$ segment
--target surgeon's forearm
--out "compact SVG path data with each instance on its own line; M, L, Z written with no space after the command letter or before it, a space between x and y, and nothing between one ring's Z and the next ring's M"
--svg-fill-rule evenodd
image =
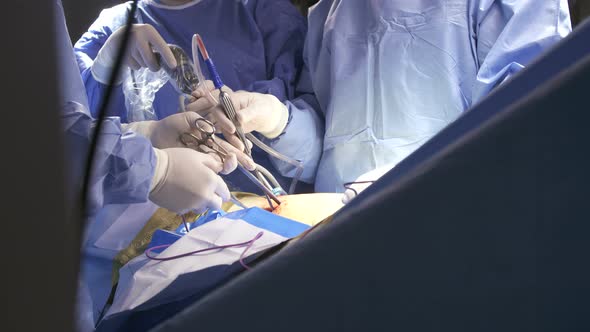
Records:
M107 90L107 86L95 80L89 69L87 69L82 72L82 76L88 98L89 108L93 117L97 117L97 112L102 106L105 94ZM121 85L117 86L114 86L107 112L108 116L116 116L120 117L122 122L127 122L127 110L125 106L125 99Z
M146 202L156 163L155 155L149 140L133 133L122 133L119 119L115 117L108 117L104 121L94 160L95 165L90 196L90 209L94 211L105 204L124 204ZM68 171L68 183L74 188L79 188L83 179L85 162L90 144L90 138L95 126L95 121L84 109L81 105L74 103L68 103L63 109L61 114Z

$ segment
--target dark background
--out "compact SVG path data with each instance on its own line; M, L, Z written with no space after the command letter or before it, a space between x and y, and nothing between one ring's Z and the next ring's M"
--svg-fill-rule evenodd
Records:
M0 71L3 79L6 83L0 93L2 113L0 137L3 143L0 162L2 209L2 247L3 251L1 288L3 301L8 308L1 311L2 331L71 331L72 329L78 248L73 247L76 226L72 224L67 215L62 187L64 179L61 160L63 154L59 129L60 125L57 106L57 79L52 14L52 1L5 1L0 16L0 25L4 32ZM71 38L75 42L98 15L101 9L113 6L121 1L103 0L63 0ZM590 14L590 0L570 0L572 21L575 25ZM303 11L312 1L297 1ZM582 260L579 266L587 266Z
M74 43L78 40L81 34L85 32L91 23L95 20L102 9L111 7L125 1L115 0L64 0L64 6L71 38ZM575 26L582 20L590 15L590 0L569 0L572 22ZM318 0L291 0L299 8L301 12L305 14L310 6L318 2Z

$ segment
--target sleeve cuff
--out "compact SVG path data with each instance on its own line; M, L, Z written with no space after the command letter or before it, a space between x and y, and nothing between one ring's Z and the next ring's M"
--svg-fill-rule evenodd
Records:
M287 107L283 103L281 110L280 118L274 130L265 133L261 132L260 133L269 139L274 139L278 137L285 129L288 123L289 117L289 111Z
M99 61L95 61L92 65L90 69L92 75L95 80L100 83L104 85L109 85L109 80L112 74L114 68L110 66L105 66ZM123 73L125 69L121 68L119 75L115 82L115 85L120 85L123 81Z
M167 173L168 165L168 156L166 152L162 150L154 148L153 150L156 158L156 164L154 170L154 174L151 181L150 190L150 194L157 192L161 186L165 181L165 177Z

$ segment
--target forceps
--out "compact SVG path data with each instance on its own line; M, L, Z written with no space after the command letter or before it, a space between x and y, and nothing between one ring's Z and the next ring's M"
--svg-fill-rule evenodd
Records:
M198 86L200 82L200 78L195 63L193 63L183 49L176 45L168 44L178 64L175 69L169 68L157 53L158 60L169 77L170 81L177 92L181 94L190 95ZM200 135L196 135L192 133L183 133L180 137L180 141L186 146L204 153L216 153L220 158L224 162L229 152L221 146L215 139L215 126L211 122L204 118L196 119L195 127ZM239 163L238 167L252 182L264 192L270 207L274 208L271 202L271 199L278 204L281 203L272 191L273 186L261 175L264 174L268 178L274 187L282 189L272 174L262 167L258 165L254 176ZM236 123L236 113L232 103L227 94L223 92L220 96L222 104L232 122ZM237 135L244 144L247 155L251 157L251 153L244 134L242 128L237 124ZM232 195L231 199L234 203L242 208L246 208L243 204ZM195 53L192 59L197 60Z
M210 57L200 36L197 34L193 36L193 54L195 64L196 62L196 51L197 47L202 57L208 68L209 72L213 77L214 88L219 91L219 103L227 118L235 125L236 131L236 135L243 144L245 153L250 157L252 157L246 136L237 118L237 113L231 100L229 94L221 89L224 85ZM280 206L281 202L273 192L273 186L283 192L284 192L280 185L272 175L272 174L262 167L258 166L253 172L253 175L243 169L241 171L264 192L270 207L274 209L271 199ZM269 181L273 182L272 186Z

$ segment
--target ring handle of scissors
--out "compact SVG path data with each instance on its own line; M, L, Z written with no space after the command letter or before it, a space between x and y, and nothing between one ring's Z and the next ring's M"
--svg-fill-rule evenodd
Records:
M215 125L212 122L205 118L199 118L195 120L195 125L196 129L205 134L208 138L214 135L216 131Z

